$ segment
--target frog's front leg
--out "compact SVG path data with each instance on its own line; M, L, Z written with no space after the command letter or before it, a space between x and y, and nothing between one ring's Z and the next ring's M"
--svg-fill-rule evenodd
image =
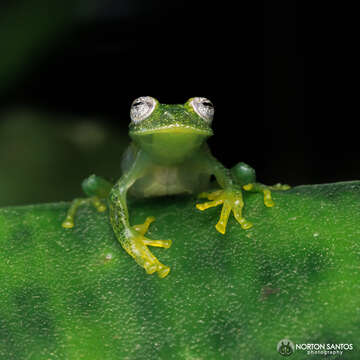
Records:
M210 193L205 192L198 195L199 198L206 198L211 201L195 205L200 210L204 210L214 206L223 205L222 208L220 218L218 222L215 227L220 233L225 234L226 230L227 223L231 212L232 211L235 218L243 229L248 229L252 227L252 223L248 221L243 217L242 212L244 205L241 188L229 187L230 188L215 191Z
M223 234L226 232L226 228L229 217L232 211L235 218L244 230L252 227L252 223L245 219L242 214L244 204L241 186L235 182L232 174L230 170L226 168L208 152L204 154L203 161L209 174L215 175L217 181L222 189L209 193L205 192L198 195L201 198L206 198L211 201L195 205L200 210L204 210L215 206L222 205L222 208L220 218L218 222L215 226L218 231Z
M77 211L80 206L87 204L91 204L100 212L106 211L106 206L103 201L108 195L113 184L102 178L95 175L91 175L91 176L84 180L82 184L83 191L90 197L86 198L77 198L73 200L70 207L68 211L65 219L62 224L62 227L66 228L70 228L74 227L74 219Z
M126 198L128 190L135 181L143 175L145 168L141 166L141 160L136 161L132 169L121 178L111 191L109 196L110 216L110 220L116 237L124 249L139 265L143 267L148 274L157 272L159 277L163 278L168 275L170 268L159 261L151 252L147 246L153 246L167 248L171 247L171 240L153 240L144 236L147 231L149 226L155 219L154 217L148 217L144 224L130 226L129 217Z

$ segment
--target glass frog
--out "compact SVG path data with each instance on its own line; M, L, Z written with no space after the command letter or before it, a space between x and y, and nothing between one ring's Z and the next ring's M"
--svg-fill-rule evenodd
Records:
M145 236L150 224L156 219L150 215L143 224L131 225L127 205L127 194L144 197L168 195L184 193L197 194L199 198L204 198L209 201L196 204L197 209L202 210L222 205L220 217L215 227L218 232L225 234L228 219L231 213L243 229L248 229L253 225L241 214L244 206L243 190L262 193L266 207L272 207L274 203L271 197L271 190L286 190L290 186L278 184L274 186L267 186L256 182L254 169L241 162L231 169L224 167L211 153L206 141L214 133L211 126L214 115L214 107L210 100L203 97L193 97L184 104L170 105L160 103L154 97L138 97L131 105L129 132L132 141L122 158L122 176L115 185L100 177L93 175L83 181L82 188L89 197L76 199L72 202L62 226L66 228L73 228L75 212L81 204L92 203L98 211L106 210L105 199L109 207L111 224L117 239L129 255L150 274L157 272L158 276L164 279L171 269L159 261L149 250L149 246L169 248L172 240L154 240ZM211 175L215 177L220 189L210 192L204 192L208 187Z

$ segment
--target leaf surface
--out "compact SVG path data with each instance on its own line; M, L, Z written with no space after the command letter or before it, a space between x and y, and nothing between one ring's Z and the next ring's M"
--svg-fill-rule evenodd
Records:
M167 197L136 201L130 204L131 224L142 223L148 215L156 216L156 221L151 225L148 236L154 239L173 239L171 249L150 248L162 263L171 266L171 273L164 279L148 275L125 252L115 238L107 214L85 206L79 210L73 230L60 227L69 203L44 204L0 209L0 359L140 359L144 360L161 359L223 359L268 360L281 358L276 349L279 340L289 339L296 344L320 343L353 344L354 350L343 351L342 359L359 359L360 317L360 181L319 185L299 186L285 192L273 192L275 207L265 208L260 194L246 194L244 215L255 225L245 232L231 217L226 235L219 234L214 228L220 213L220 207L201 212L195 208L196 199L189 197ZM291 359L308 359L306 351L296 350ZM325 355L313 355L314 360Z

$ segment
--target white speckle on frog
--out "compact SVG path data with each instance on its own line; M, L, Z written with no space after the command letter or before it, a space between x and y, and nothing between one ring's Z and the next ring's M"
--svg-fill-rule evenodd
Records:
M314 238L315 237L318 237L320 235L318 234L320 233L317 232L313 233Z
M106 253L105 259L108 260L112 260L113 256L113 254L109 253L107 255Z
M166 116L174 120L175 120L175 119L174 115L170 113L167 111L165 111L164 114ZM179 126L180 125L176 123L175 126Z

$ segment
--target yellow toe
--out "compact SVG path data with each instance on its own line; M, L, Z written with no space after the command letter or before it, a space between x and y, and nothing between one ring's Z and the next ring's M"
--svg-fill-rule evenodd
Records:
M253 189L254 186L251 182L250 184L244 185L243 188L244 190L249 191L252 189Z
M66 220L62 223L62 227L65 228L73 228L74 226L74 222L70 220Z
M243 229L246 230L252 227L253 225L252 223L247 221L244 219L245 220L241 223L240 224Z
M225 234L226 230L226 225L223 224L225 223L219 222L215 225L216 230L222 234Z
M170 271L170 267L166 266L161 264L161 265L158 266L158 268L157 273L160 278L164 278L168 275Z

